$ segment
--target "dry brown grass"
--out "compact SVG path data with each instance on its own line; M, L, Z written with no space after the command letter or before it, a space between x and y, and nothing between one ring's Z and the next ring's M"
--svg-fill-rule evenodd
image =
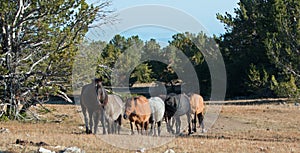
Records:
M300 108L292 105L265 105L237 106L229 105L223 107L218 120L210 130L204 135L197 133L187 137L178 137L166 144L152 149L146 150L146 152L163 152L168 149L172 149L176 152L281 152L300 152L300 121L299 116L300 112ZM39 147L28 144L24 146L14 144L17 139L25 140L35 142L44 142L50 145L44 147L46 148L57 151L63 148L57 146L76 146L88 152L136 152L134 151L115 147L101 140L100 136L89 135L83 134L84 130L80 128L83 124L78 106L68 105L44 105L53 112L41 114L40 118L45 120L35 123L31 122L27 123L23 123L15 121L0 122L0 127L9 129L11 133L0 133L0 151L15 152L35 152ZM34 111L41 108L33 108Z

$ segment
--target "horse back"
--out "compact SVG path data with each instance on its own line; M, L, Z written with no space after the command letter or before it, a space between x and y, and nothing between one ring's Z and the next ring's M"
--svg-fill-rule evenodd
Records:
M95 89L92 84L88 84L84 86L83 85L81 92L80 98L80 102L81 106L87 107L89 111L90 110L97 110L100 106L99 101L97 99L96 93Z
M177 109L177 110L174 115L175 116L181 116L190 112L191 109L189 100L187 96L183 94L176 95L176 98L175 98L177 102L176 102L178 106Z
M157 121L163 120L162 119L165 112L165 107L164 103L162 99L158 97L152 97L150 98L149 99L150 106L151 108L151 112L153 116L154 116Z
M205 106L204 105L204 101L202 96L198 94L192 94L190 98L191 112L191 113L195 114L193 113L200 114L198 113L203 113L204 111Z
M116 120L124 111L124 104L122 100L119 96L111 94L109 94L108 96L107 94L108 100L108 102L106 106L105 104L105 108L107 116L109 116L112 120Z
M136 100L136 108L135 106L136 115L140 117L139 118L143 121L145 121L149 120L149 119L151 115L151 110L149 102L147 98L143 96L139 96L141 97L137 97Z

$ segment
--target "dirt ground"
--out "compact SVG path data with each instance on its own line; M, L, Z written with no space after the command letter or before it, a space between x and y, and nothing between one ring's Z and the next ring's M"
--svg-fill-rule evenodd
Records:
M33 112L38 112L40 121L29 121L25 122L11 121L0 121L0 152L37 152L40 146L58 152L67 147L75 146L89 152L135 152L145 146L145 152L158 152L162 153L170 149L176 152L258 152L276 152L280 153L285 152L300 152L300 107L291 103L282 105L277 104L251 105L238 106L236 105L223 105L216 121L211 128L207 129L207 133L200 133L200 129L195 133L190 136L182 136L174 137L167 134L164 122L162 127L163 137L142 136L138 135L131 136L127 130L128 122L123 121L123 129L121 135L86 135L84 132L84 126L79 106L71 105L43 105L52 112L46 112L39 106L30 109ZM15 142L19 140L18 144ZM7 129L8 131L2 130Z

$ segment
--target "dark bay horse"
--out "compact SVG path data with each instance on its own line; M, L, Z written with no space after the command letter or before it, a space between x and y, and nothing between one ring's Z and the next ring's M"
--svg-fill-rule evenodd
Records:
M133 123L135 124L138 132L139 133L143 134L143 131L144 129L147 135L147 130L149 122L149 119L151 115L151 110L149 102L147 98L143 96L139 96L137 97L131 98L126 101L125 107L125 111L124 116L123 114L124 119L129 119L131 128L131 134L134 134L133 127ZM139 125L141 129L140 130L139 132Z
M194 128L192 128L195 133L196 131L196 129L197 117L199 122L199 128L201 125L202 129L202 132L205 132L203 120L204 118L204 113L205 107L203 97L201 95L197 94L196 95L195 93L190 95L191 114L194 116L192 120L192 127Z
M184 94L178 94L172 93L168 95L167 96L165 100L165 119L167 123L167 128L168 132L170 132L174 133L173 126L173 125L175 121L176 133L176 134L180 134L181 123L180 116L186 115L187 116L188 128L188 134L189 134L193 133L191 132L190 115L191 110L190 105L189 98ZM172 127L170 122L170 120L171 122L171 118L173 118L172 123Z
M101 121L103 126L103 134L106 134L104 117L104 107L108 102L108 98L107 93L104 88L100 79L95 79L91 81L93 82L82 87L80 99L80 103L85 122L86 132L87 134L91 134L93 126L94 126L94 134L96 134L100 117L101 117ZM87 113L87 111L89 116L88 118Z

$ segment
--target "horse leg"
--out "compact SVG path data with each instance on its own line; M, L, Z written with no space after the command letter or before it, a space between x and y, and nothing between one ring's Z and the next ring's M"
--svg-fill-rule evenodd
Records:
M194 114L194 118L192 118L192 127L194 132L196 132L196 128L197 116L196 111Z
M82 105L81 108L82 108L82 112L84 117L86 132L86 134L90 134L90 131L88 125L88 119L87 114L86 107Z
M156 124L152 122L151 124L150 122L151 125L149 133L149 135L153 135L153 124L154 124ZM155 126L156 125L154 125L154 126Z
M158 136L160 136L161 130L161 121L159 121L158 123L157 121L157 125L158 127L157 126L158 132Z
M143 124L146 136L147 134L148 136L148 129L149 121L145 122Z
M191 127L191 125L190 120L191 122L190 118L191 120L190 112L189 112L185 115L187 115L188 127L188 135L192 134Z
M149 120L149 124L151 124L149 135L153 135L153 128L154 130L154 134L155 132L155 120L156 120L154 115L152 113L151 116Z
M117 121L113 121L112 127L113 125L113 129L112 133L115 134L117 133Z
M174 134L175 132L173 129L176 119L173 117L172 119L171 117L172 123L170 127L171 132ZM176 125L175 124L175 126L176 126Z
M108 119L106 119L107 125L107 133L110 134L112 133L112 124L110 120Z
M89 129L88 133L91 134L92 133L93 121L93 112L92 111L88 111L89 117Z
M167 128L167 132L170 133L170 122L169 118L165 116L166 126Z
M197 115L199 123L199 127L200 125L202 129L202 133L204 133L205 130L203 121L204 117L202 112L198 114Z
M154 130L153 136L157 136L156 131L156 121L154 121L151 126L151 128L152 128L153 125L153 132ZM151 130L152 130L152 129L151 129Z
M133 128L133 122L130 122L131 131L131 135L135 134L134 133Z
M140 126L141 124L141 135L145 134L143 133L145 126L145 122L141 122Z
M117 129L119 135L120 133L121 127L122 115L119 115L118 119L117 120Z
M138 134L140 134L139 128L139 124L137 123L135 123L137 130ZM140 126L142 126L141 124Z
M98 110L96 113L95 111L94 122L94 134L98 133L97 132L100 115L100 113Z
M103 129L102 127L103 131L104 136L106 133L106 121L105 123L106 119L104 109L101 108L100 112L101 116L101 122Z
M176 134L180 134L181 121L179 116L175 118L176 122L175 124L176 130Z

